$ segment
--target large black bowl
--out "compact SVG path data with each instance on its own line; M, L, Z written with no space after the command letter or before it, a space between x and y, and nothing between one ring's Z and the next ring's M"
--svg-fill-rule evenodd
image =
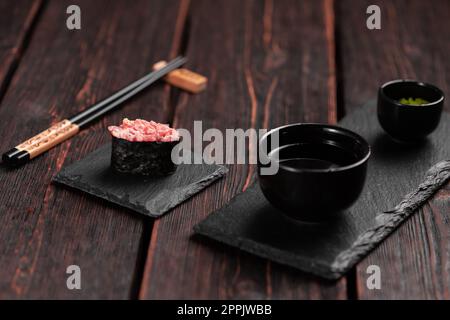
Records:
M363 138L352 131L335 126L320 124L291 124L274 129L265 134L259 141L258 173L260 185L263 193L270 203L294 219L305 221L318 221L327 220L335 214L349 207L359 196L363 188L366 175L367 162L370 155L370 146ZM275 168L278 164L278 171L274 174L267 174L268 168ZM278 135L279 144L274 143Z
M444 95L440 89L430 84L411 80L394 80L384 84L379 88L378 95L377 111L379 122L382 128L395 140L410 142L421 140L436 129L439 123L443 107ZM422 98L430 103L419 105L406 105L399 102L402 98L411 98Z

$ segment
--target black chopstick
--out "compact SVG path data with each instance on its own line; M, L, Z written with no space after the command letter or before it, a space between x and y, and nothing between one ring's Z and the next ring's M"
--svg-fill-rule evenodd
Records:
M84 111L83 111L68 119L73 123L77 123L81 128L80 122L85 125L91 123L88 121L84 121L83 118L89 117L92 121L97 119L97 117L92 117L93 114L97 114L102 115L112 109L119 104L114 102L127 94L129 98L136 94L166 74L184 64L187 60L186 58L179 56L171 61L161 69L154 71L130 84L120 90L111 96L95 104ZM131 95L128 95L131 91L135 92ZM112 108L110 104L114 104ZM126 99L120 101L124 102ZM133 90L139 88L139 90Z
M183 65L188 60L180 56L171 61L160 69L156 70L123 88L109 97L97 103L83 111L67 119L61 121L3 154L2 159L5 164L12 166L17 166L23 164L76 134L83 128L115 108L167 74Z

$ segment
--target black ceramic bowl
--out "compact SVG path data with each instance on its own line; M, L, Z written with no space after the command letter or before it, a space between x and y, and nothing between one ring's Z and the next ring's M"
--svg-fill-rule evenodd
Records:
M444 95L440 89L432 85L420 82L409 80L394 80L384 84L379 88L377 108L378 119L381 126L390 136L396 140L408 142L413 142L422 139L435 130L439 123L443 107ZM430 103L419 105L406 105L399 102L403 98L407 99L412 98L422 98Z
M260 185L263 193L270 203L294 219L305 221L321 221L326 220L340 211L349 207L358 197L362 191L366 175L367 162L370 155L370 146L362 137L351 131L335 126L320 124L291 124L274 129L265 134L259 141L258 173ZM278 171L272 175L264 174L263 170L278 163ZM279 146L271 145L278 134Z

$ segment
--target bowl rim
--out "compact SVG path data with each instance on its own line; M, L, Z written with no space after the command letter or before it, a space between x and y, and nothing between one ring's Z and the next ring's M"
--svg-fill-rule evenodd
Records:
M349 165L343 166L339 166L335 168L321 169L298 169L278 163L280 168L284 170L296 173L309 172L316 172L320 173L337 172L348 170L359 166L367 161L371 155L371 147L367 140L355 132L345 128L335 125L326 124L322 123L314 123L297 123L289 124L277 127L268 131L260 138L258 144L259 148L263 140L267 139L268 136L274 132L282 129L296 126L311 127L316 127L321 128L330 129L337 133L345 133L353 138L367 147L367 151L363 158ZM259 157L259 151L258 154ZM258 163L259 166L259 160Z
M441 89L436 86L429 83L424 82L411 79L397 79L386 82L379 87L379 92L382 97L387 100L394 105L408 108L408 107L416 109L419 106L415 105L411 105L403 104L396 100L389 97L385 92L386 87L394 84L403 83L408 83L427 88L433 90L439 94L440 98L426 104L421 104L420 107L433 107L437 106L444 101L445 97L444 93Z

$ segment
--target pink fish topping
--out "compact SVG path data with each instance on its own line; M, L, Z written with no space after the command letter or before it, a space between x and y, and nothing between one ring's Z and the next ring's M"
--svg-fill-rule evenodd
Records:
M112 136L130 141L131 142L170 142L179 140L179 134L175 129L171 128L167 125L158 123L153 121L148 121L140 119L131 120L124 118L120 126L109 126L108 129L112 135Z

